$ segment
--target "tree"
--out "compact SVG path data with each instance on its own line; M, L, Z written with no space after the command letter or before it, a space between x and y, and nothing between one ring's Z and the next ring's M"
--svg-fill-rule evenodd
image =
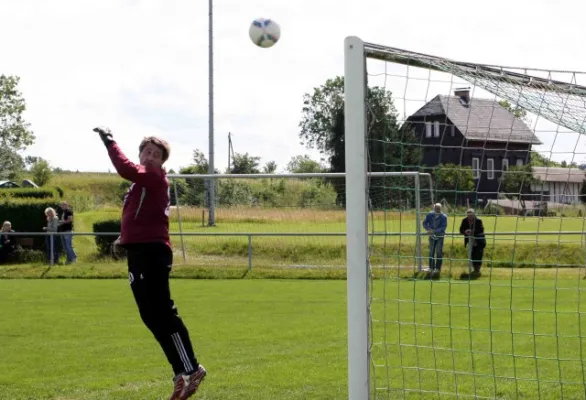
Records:
M52 178L53 172L48 162L41 158L37 158L31 168L31 172L33 176L33 180L37 185L42 186L46 185L50 180Z
M420 169L421 151L417 139L409 124L400 125L397 120L397 112L394 106L391 92L382 87L369 87L367 91L367 121L369 139L368 144L370 171L414 171ZM329 160L330 172L345 172L345 152L344 95L344 78L339 76L328 80L321 86L314 89L312 94L305 94L299 135L302 142L306 147L317 150ZM382 179L378 178L370 181L372 203L374 207L379 207L395 201L404 201L398 193L408 194L408 190L388 192L383 196L373 196L372 190L387 190L389 178ZM345 189L340 180L332 180L338 194L338 203L345 204ZM392 178L397 187L404 187L408 182L403 178Z
M207 192L206 187L206 182L202 179L188 179L184 182L178 181L173 181L171 184L171 201L174 206L176 203L190 205L196 205L200 206L206 204L206 196ZM186 167L179 168L179 174L194 175L199 175L208 174L208 169L209 163L206 157L202 151L196 148L193 152L193 163ZM175 198L175 192L176 190L178 199ZM214 173L218 173L217 169Z
M240 153L235 153L233 157L232 164L230 171L231 174L256 174L260 173L259 167L260 157L251 156L247 153L242 154Z
M528 124L532 123L531 122L527 115L527 111L517 106L513 107L508 100L501 100L500 102L499 100L499 105L506 109L510 112L516 117Z
M545 167L558 167L562 166L558 162L551 160L548 158L535 151L532 151L530 157L530 162L532 166Z
M21 78L14 76L0 75L0 165L0 175L9 179L16 179L24 171L24 162L22 158L18 153L34 143L35 136L30 129L30 125L24 121L23 115L26 110L26 104L23 95L19 92L17 87Z
M0 180L18 180L21 176L25 169L25 164L21 156L17 153L8 148L0 148Z
M466 196L475 189L475 182L472 168L468 166L463 166L452 164L444 164L436 167L433 174L434 176L434 189L438 198L444 198L453 204L457 204L459 200Z
M514 195L521 195L529 193L531 189L531 185L539 183L539 179L534 177L532 167L533 166L529 164L521 166L512 166L506 171L502 175L500 179L501 186L508 196L517 197Z
M291 173L316 173L325 172L326 168L322 166L319 162L313 160L307 155L299 155L292 157L286 167L286 170Z
M269 174L273 174L275 173L277 169L277 165L275 161L269 161L264 165L263 169L263 173Z

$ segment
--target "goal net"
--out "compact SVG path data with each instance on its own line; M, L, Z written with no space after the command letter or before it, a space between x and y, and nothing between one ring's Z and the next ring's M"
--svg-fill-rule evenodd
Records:
M345 113L347 188L348 349L349 399L441 399L464 398L508 399L586 398L584 351L586 324L582 330L582 311L586 249L584 238L584 135L586 128L586 80L583 73L485 65L462 62L362 42L352 36L345 41ZM442 206L421 205L421 218L389 202L373 208L368 195L374 183L385 197L386 186L369 178L369 171L397 170L431 174L434 202ZM422 245L422 271L414 274L408 249L419 241ZM401 225L386 225L400 214Z

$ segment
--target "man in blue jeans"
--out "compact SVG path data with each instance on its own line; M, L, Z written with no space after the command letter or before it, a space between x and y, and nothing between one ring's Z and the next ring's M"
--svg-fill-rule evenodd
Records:
M423 222L423 226L429 236L429 268L423 270L429 272L432 277L439 277L440 272L441 272L443 252L443 246L446 228L447 228L447 215L443 213L441 204L437 203L434 206L434 210L427 214L427 215Z
M73 248L73 242L72 244L73 237L72 233L74 229L73 227L74 223L73 221L74 215L73 211L67 202L63 201L61 205L62 211L62 216L59 222L59 227L58 231L62 233L61 238L62 246L66 256L66 263L69 264L76 262L77 257L75 252Z

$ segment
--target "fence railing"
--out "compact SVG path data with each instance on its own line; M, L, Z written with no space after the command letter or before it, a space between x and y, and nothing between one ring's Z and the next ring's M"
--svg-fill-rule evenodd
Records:
M348 234L344 232L169 232L171 237L246 237L248 245L247 251L248 263L248 269L251 270L253 266L253 238L258 237L344 237ZM580 235L580 244L584 249L584 264L586 267L586 231L520 231L518 232L485 232L485 237L494 237L494 240L500 236L537 236L558 236L558 240L546 240L542 239L538 240L539 244L548 243L562 243L560 237L565 236ZM0 232L0 235L20 237L28 237L43 236L47 237L71 235L74 236L119 236L121 232ZM369 237L400 237L404 236L411 237L415 236L426 237L427 233L407 232L370 232ZM53 265L53 257L54 253L53 240L49 240L50 246L47 250L49 257L49 263ZM445 238L463 238L463 235L458 232L445 232ZM421 260L428 258L418 254L414 257L417 259L418 269L421 270ZM538 239L530 239L516 238L515 242L537 242ZM180 245L181 251L184 263L187 260L185 246Z

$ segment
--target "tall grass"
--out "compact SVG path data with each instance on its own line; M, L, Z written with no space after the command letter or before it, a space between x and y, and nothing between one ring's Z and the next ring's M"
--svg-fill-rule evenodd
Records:
M71 204L74 209L79 212L88 211L97 208L120 204L122 197L128 185L125 181L116 174L106 173L60 173L53 176L49 185L61 188L64 193L64 200Z

